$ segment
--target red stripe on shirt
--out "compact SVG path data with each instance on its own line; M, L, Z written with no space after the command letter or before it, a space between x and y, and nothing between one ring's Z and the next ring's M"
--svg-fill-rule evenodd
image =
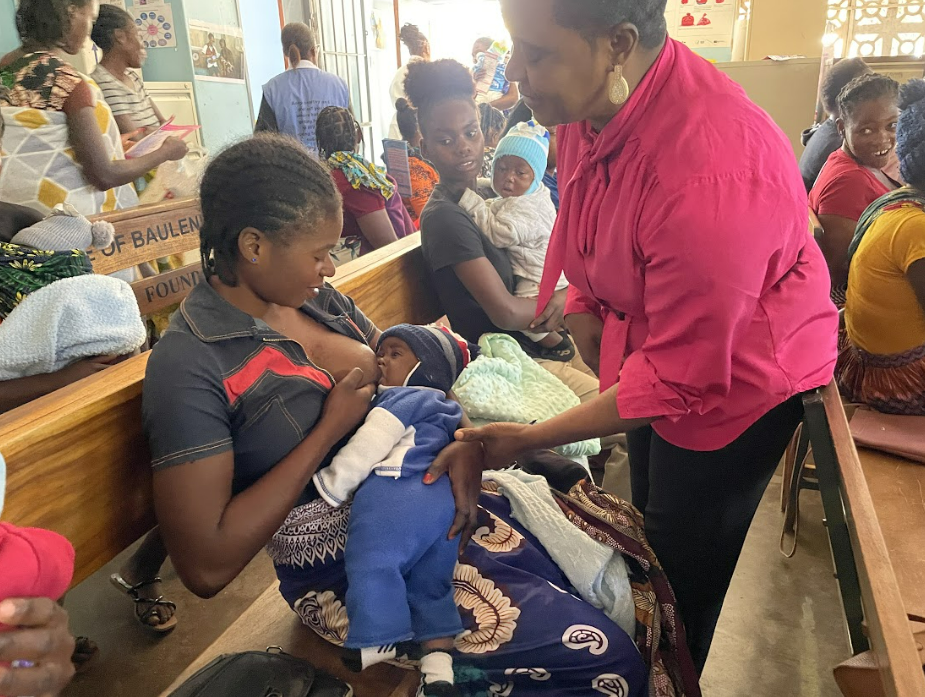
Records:
M328 389L334 387L331 378L324 372L311 366L304 366L295 364L281 351L277 348L272 346L266 346L249 361L236 373L224 380L224 387L230 403L235 404L238 399L266 373L271 373L284 377L296 376L308 379Z

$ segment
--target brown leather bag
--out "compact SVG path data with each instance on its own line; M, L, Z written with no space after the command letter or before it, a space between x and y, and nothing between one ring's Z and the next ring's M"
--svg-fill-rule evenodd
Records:
M866 407L859 407L850 422L851 432L858 445L900 456L925 465L925 416L907 416L883 414Z
M836 682L844 697L885 697L876 657L873 651L866 651L842 663L834 669L834 675ZM922 663L925 667L925 618L914 615L909 615L909 619Z

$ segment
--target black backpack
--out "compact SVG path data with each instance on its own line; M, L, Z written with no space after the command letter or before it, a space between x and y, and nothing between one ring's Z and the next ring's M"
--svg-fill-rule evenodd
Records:
M349 685L317 669L309 663L274 648L264 652L256 651L222 655L197 672L172 693L169 697L352 697L353 691Z

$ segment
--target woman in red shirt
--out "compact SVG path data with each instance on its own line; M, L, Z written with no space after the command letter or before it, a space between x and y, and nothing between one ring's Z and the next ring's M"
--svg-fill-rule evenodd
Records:
M343 199L343 228L340 245L332 251L337 265L387 245L414 232L414 225L397 190L397 184L387 173L355 152L357 146L362 140L361 128L349 110L332 106L324 109L319 115L316 129L318 146Z
M900 185L882 171L889 165L896 143L896 127L899 115L898 101L899 83L884 75L867 74L854 79L841 93L838 99L840 114L836 124L843 139L843 146L829 157L809 195L809 206L818 216L825 232L819 242L829 267L833 286L833 301L844 306L844 295L847 278L847 253L859 219L870 204Z

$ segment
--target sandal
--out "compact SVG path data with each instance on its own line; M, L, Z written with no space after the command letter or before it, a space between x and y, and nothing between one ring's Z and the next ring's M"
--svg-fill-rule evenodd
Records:
M163 596L152 598L141 597L139 591L143 588L158 583L162 583L162 579L158 577L132 585L125 581L119 573L110 575L110 581L117 589L126 594L134 601L136 610L136 617L143 626L159 633L165 633L174 629L177 624L176 614L160 624L154 625L149 624L148 620L155 614L158 607L166 607L176 612L176 604L170 601L165 600ZM149 605L148 609L141 609L143 604Z

